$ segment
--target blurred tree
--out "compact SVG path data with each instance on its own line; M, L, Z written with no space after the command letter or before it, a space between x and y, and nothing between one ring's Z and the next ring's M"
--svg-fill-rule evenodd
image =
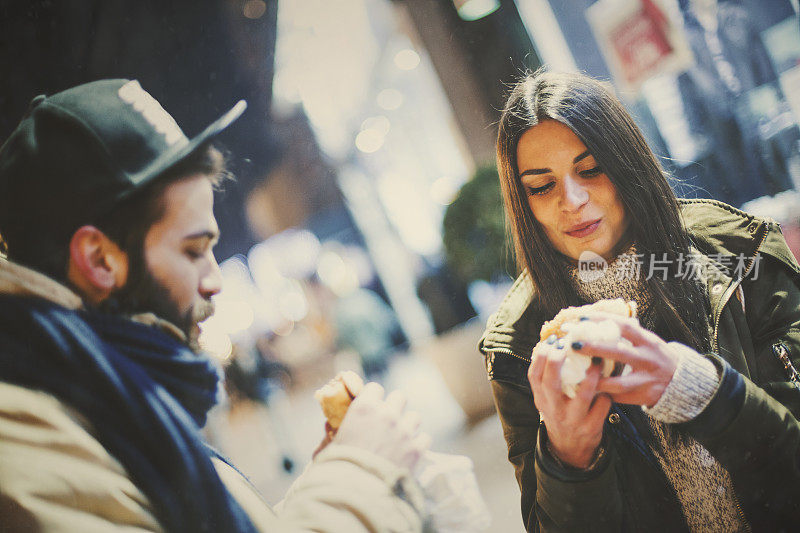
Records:
M498 175L495 166L483 166L478 169L470 180L463 185L456 198L447 208L443 221L443 239L446 259L453 272L465 283L480 279L492 282L508 274L511 256L505 232L505 221Z

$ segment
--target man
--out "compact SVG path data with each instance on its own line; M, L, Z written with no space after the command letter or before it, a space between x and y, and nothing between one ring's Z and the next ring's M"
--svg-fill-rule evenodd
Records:
M8 259L0 259L0 531L103 531L123 528L133 531L420 531L420 491L409 475L430 440L418 432L418 417L404 411L404 399L370 383L356 399L336 436L317 456L275 511L266 506L242 475L205 445L198 432L215 401L218 375L210 361L197 350L198 324L213 312L212 297L221 290L221 277L212 249L219 236L213 213L213 188L224 173L221 154L208 143L240 115L246 106L242 101L194 139L188 139L168 113L134 80L100 80L32 101L28 113L0 150L0 231Z

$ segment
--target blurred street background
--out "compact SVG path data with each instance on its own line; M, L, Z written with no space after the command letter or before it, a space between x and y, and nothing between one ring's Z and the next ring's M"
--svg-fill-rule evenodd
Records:
M522 72L540 67L583 72L608 80L635 118L683 196L714 198L778 220L795 254L800 250L800 128L800 29L797 0L209 0L202 1L6 0L0 1L0 53L4 83L0 89L0 137L6 139L36 94L49 94L96 78L137 78L191 135L242 97L250 104L245 116L221 138L237 180L227 183L215 206L223 237L215 250L224 276L224 289L217 299L217 314L204 324L202 342L226 374L226 398L214 412L207 429L209 439L236 462L273 504L307 463L323 434L323 418L311 394L339 370L351 369L409 395L411 408L419 411L438 451L470 455L494 521L492 531L522 532L517 489L477 345L485 322L516 275L505 230L494 158L496 127L508 87Z

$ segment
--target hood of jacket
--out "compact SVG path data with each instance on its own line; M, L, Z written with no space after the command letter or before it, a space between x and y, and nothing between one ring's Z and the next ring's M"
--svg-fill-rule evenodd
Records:
M771 219L750 214L718 201L703 199L679 199L683 224L688 231L695 247L706 256L717 255L753 257L758 253L770 256L783 263L796 273L800 273L800 267L785 242L778 223ZM496 312L489 317L486 330L479 343L479 349L485 354L498 352L512 355L526 362L530 362L528 355L539 340L539 332L543 322L552 318L543 314L535 302L537 295L527 270L518 277L502 301ZM717 310L724 306L741 281L717 271L709 296L713 316L718 316Z

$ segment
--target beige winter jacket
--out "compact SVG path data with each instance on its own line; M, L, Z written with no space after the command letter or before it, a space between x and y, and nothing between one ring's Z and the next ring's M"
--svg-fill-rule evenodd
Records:
M49 394L3 382L0 375L0 532L61 531L162 531L149 501L133 483L120 463L108 453L93 435L93 429L79 413ZM220 478L259 530L267 532L421 532L421 493L406 469L400 469L385 459L355 448L332 444L320 453L293 485L282 502L272 510L241 474L223 462L213 459ZM42 275L0 259L0 294L20 294L46 298L70 308L80 307L81 301L74 293Z

